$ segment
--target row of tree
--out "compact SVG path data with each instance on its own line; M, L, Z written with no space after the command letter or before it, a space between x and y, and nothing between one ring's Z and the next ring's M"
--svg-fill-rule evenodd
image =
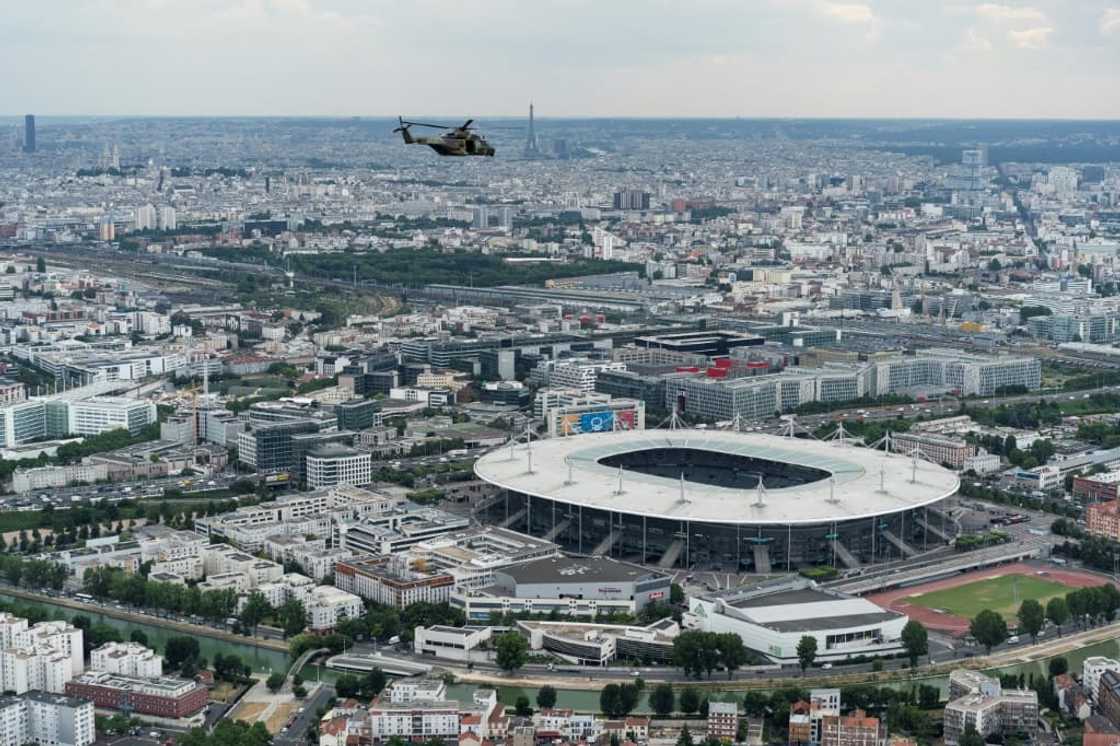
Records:
M1098 586L1077 589L1062 596L1052 597L1044 606L1036 599L1027 599L1022 602L1016 614L1019 632L1030 636L1035 641L1048 620L1058 628L1071 621L1078 625L1089 624L1100 621L1112 621L1120 608L1120 591L1110 583ZM989 652L992 648L1006 641L1011 634L1003 616L993 610L983 610L970 621L970 635Z
M726 670L729 680L735 670L748 663L748 653L739 636L733 633L720 633L697 631L686 631L678 635L673 641L672 660L673 664L681 668L685 674L697 678L705 675L710 678L713 671L719 669Z
M222 621L234 615L237 607L237 591L230 589L203 591L196 587L189 587L172 583L163 583L149 580L141 573L126 573L120 568L102 566L87 569L83 577L83 590L98 600L111 599L128 605L188 615L196 615L212 621Z

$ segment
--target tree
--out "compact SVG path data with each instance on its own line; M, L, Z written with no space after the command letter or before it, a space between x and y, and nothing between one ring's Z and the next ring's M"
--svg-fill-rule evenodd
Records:
M972 724L968 724L965 728L958 740L958 746L985 746L985 739L980 735Z
M720 664L720 636L715 633L692 630L679 634L674 640L673 644L672 659L673 663L683 669L686 675L692 675L697 678L706 673L710 678L711 672ZM745 652L742 652L743 660L745 660Z
M720 663L725 667L729 681L732 677L734 672L747 662L747 653L740 636L734 633L716 634L716 647L719 653Z
M165 649L165 658L168 665L171 669L178 668L190 661L197 661L200 655L199 643L196 638L185 636L168 638Z
M600 691L600 710L609 717L614 717L621 707L622 698L620 685L613 683L609 683Z
M1048 601L1046 608L1046 618L1058 628L1060 635L1060 628L1069 620L1069 609L1063 597L1054 597Z
M683 587L673 582L670 587L670 603L674 605L678 605L683 603L685 598Z
M928 653L928 633L925 627L919 621L910 619L904 627L901 634L901 640L907 652L911 667L915 667L919 658Z
M36 271L39 273L46 273L47 269L45 258L41 256L38 256L36 262Z
M636 707L640 697L640 693L637 687L630 683L616 684L612 683L605 686L600 694L600 708L602 712L610 717L622 717L633 711Z
M812 636L806 635L801 637L797 646L796 650L800 667L803 673L809 667L813 664L817 654L817 639Z
M766 695L760 692L753 691L749 691L744 695L743 706L743 710L746 715L750 717L760 717L766 714L767 709L771 699Z
M694 746L694 741L686 724L682 729L675 746Z
M555 706L557 699L557 693L554 687L547 685L543 685L538 691L536 698L536 703L540 709L550 709Z
M285 638L302 633L306 626L306 611L302 602L296 598L289 598L276 611L276 617L283 630Z
M988 270L992 272L999 272L1002 268L1001 264L997 258L992 258L988 264Z
M130 641L144 646L148 646L148 637L141 629L133 629L130 634Z
M251 630L255 634L257 626L272 612L272 608L267 599L263 594L258 591L254 591L248 597L239 617L239 620L244 627Z
M672 713L675 706L675 695L671 685L666 683L662 683L655 686L650 694L649 701L651 707L655 713L663 717Z
M336 679L335 688L338 697L343 699L354 698L358 695L360 683L356 676L348 674L343 674Z
M362 698L371 699L381 693L384 689L388 682L386 674L379 667L373 667L365 676L360 679L359 694Z
M1066 658L1059 656L1060 657L1051 658L1048 663L1048 671L1051 678L1067 673L1069 669L1068 661Z
M1008 638L1008 629L1006 623L1001 615L989 609L985 609L975 616L970 625L970 635L986 648L986 652L990 653L993 647L1000 644Z
M1041 604L1036 599L1027 599L1022 602L1017 613L1017 617L1019 630L1030 635L1032 642L1036 640L1039 632L1041 631L1045 622L1045 613Z
M518 716L527 717L532 715L532 709L529 698L525 695L519 695L515 702L515 711Z
M699 691L695 688L690 686L683 689L680 694L679 701L679 709L683 714L690 715L698 711L701 703L701 699Z
M266 685L273 693L278 692L283 685L285 680L284 674L280 672L274 672L267 678Z
M305 687L301 684L293 685L293 696L298 699L302 699L306 697L307 692Z
M496 653L495 659L500 668L508 672L513 672L524 665L528 657L528 645L524 637L514 632L508 632L497 637L494 646Z

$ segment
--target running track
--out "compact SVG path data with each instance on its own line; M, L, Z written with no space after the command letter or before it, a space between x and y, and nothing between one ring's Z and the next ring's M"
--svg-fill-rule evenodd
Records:
M870 595L868 599L881 606L903 613L920 622L929 629L962 637L968 632L970 620L950 614L937 612L926 607L910 604L908 598L933 591L957 587L982 580L1012 574L1028 576L1043 570L1047 573L1046 578L1074 588L1099 585L1111 581L1108 577L1087 571L1064 569L1049 565L1029 565L1022 562L990 568L945 579Z

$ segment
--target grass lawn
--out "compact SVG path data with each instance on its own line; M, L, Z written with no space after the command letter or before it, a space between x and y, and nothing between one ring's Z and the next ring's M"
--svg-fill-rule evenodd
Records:
M1032 575L1006 575L978 581L953 588L930 592L906 598L909 603L932 609L939 609L970 620L983 610L988 609L998 612L1008 620L1013 621L1020 603L1028 598L1037 600L1044 606L1050 598L1067 594L1071 589L1063 584Z

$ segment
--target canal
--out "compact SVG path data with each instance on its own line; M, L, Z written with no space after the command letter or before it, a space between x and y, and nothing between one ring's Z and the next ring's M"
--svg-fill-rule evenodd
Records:
M0 602L16 606L41 608L51 619L69 619L81 615L89 617L94 624L103 623L120 630L126 641L133 630L143 630L151 647L164 654L168 638L182 635L176 631L154 624L121 620L98 613L75 610L43 601L28 601L0 593ZM198 639L202 655L210 662L217 653L238 655L257 672L266 673L275 670L286 670L290 660L287 654L258 646L249 641L233 643L199 635ZM1093 656L1120 657L1120 639L1111 639L1083 647L1065 655L1071 672L1079 672L1085 659ZM585 712L596 712L599 708L599 690L557 689L557 706ZM881 685L897 689L915 688L920 684L938 687L943 699L947 697L948 679L942 676L921 676L905 681L885 682ZM1029 679L1031 674L1047 676L1047 657L1030 662L991 670L989 674L1023 674ZM534 708L537 689L498 686L499 699L512 708L519 696L526 696ZM465 683L455 683L449 687L449 697L468 703L477 686ZM306 679L320 678L325 681L333 681L339 674L318 665L305 667L303 674ZM720 700L741 699L743 691L720 691L706 690L710 699ZM646 689L641 700L639 712L649 712ZM788 686L799 686L798 679L788 679ZM685 685L677 685L678 692Z

